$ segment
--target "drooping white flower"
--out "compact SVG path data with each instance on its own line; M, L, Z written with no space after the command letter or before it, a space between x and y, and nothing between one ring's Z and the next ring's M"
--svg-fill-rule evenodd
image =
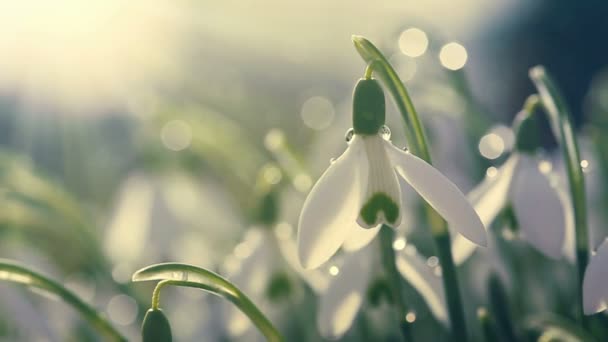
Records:
M599 247L596 254L592 257L585 271L583 282L583 310L586 315L589 315L606 310L608 306L608 238Z
M233 254L227 259L223 270L229 279L238 286L259 305L267 311L272 308L266 295L267 290L274 275L285 269L281 263L281 255L271 230L252 226L247 232L243 240L236 246ZM253 327L250 319L231 303L227 303L224 317L226 321L228 334L234 337L243 335Z
M344 259L336 274L332 276L328 288L320 294L317 320L317 325L320 333L324 338L333 339L339 338L349 330L366 298L368 288L374 277L378 276L382 268L378 255L374 250L378 247L374 242L357 251L344 254ZM407 247L395 252L398 271L410 285L418 291L437 320L447 325L447 314L441 277L434 273L434 268L427 265L424 258L417 252L413 245L408 245Z
M534 157L526 153L513 152L502 166L490 174L476 187L467 195L485 226L489 227L497 216L508 204L512 205L521 233L522 238L548 257L556 259L564 255L569 259L573 259L572 247L573 247L574 222L568 198L559 185L557 180L557 176L551 172L551 163L547 161L539 161ZM475 246L458 236L454 240L454 259L457 264L464 262L475 250Z
M345 152L333 162L313 187L305 202L299 219L298 240L298 252L300 261L305 268L315 268L327 261L345 242L360 248L373 239L381 224L397 227L402 217L401 189L397 177L402 177L454 228L472 242L485 246L486 242L485 230L478 216L466 198L458 188L437 170L423 160L393 145L390 141L390 131L384 125L384 96L377 82L373 79L360 81L355 89L353 108L353 129L347 133L348 146Z

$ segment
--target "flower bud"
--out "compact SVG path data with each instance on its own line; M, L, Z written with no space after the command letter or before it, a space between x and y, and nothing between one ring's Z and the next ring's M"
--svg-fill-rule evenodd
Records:
M172 336L170 324L168 320L161 309L152 309L152 308L147 311L145 316L142 327L142 334L143 342L172 342Z

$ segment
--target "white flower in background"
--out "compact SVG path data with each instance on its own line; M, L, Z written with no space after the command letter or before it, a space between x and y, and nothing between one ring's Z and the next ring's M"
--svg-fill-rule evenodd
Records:
M327 289L320 295L317 319L317 326L322 337L330 339L337 339L344 335L352 325L365 299L370 283L381 269L378 253L373 253L378 246L373 243L355 252L345 254L343 262L340 266L332 266L329 271L334 270L331 281ZM417 253L413 245L408 245L397 252L397 268L402 275L418 292L426 302L434 316L442 323L447 325L447 315L441 278L434 273L435 269L427 264L422 256Z
M271 308L265 295L273 275L281 270L281 258L274 238L270 229L252 227L247 232L243 240L236 246L232 255L226 260L224 270L228 279L234 283L256 303L265 309ZM227 303L225 315L228 333L233 337L242 335L253 327L249 318L231 303Z
M468 197L485 226L489 227L501 211L510 203L514 211L522 238L548 257L556 259L564 255L570 259L574 257L572 252L574 225L572 213L568 204L568 199L558 184L557 175L551 172L552 164L548 161L539 161L534 157L524 153L514 152L503 165L496 169L491 170L483 181L469 193ZM460 237L456 236L454 243L454 258L456 263L463 263L474 251L476 247Z
M231 256L225 261L223 273L256 303L261 309L275 320L280 319L281 305L277 304L283 295L292 296L296 293L293 286L297 284L294 272L310 286L315 292L321 292L327 288L329 275L319 270L303 270L297 260L297 254L291 233L292 229L289 224L282 222L271 227L253 227L248 230L242 242L236 246ZM245 315L231 303L226 303L226 309L224 317L229 335L235 337L246 335L248 340L255 338L247 334L255 331L249 318ZM263 338L256 332L256 337Z
M606 310L608 306L608 239L601 244L596 253L591 259L585 272L583 283L583 310L586 315L591 315Z
M421 159L394 146L390 141L390 131L384 125L384 95L378 83L373 80L360 80L355 90L353 109L353 129L347 133L348 149L333 162L313 187L304 204L299 221L298 238L298 252L300 261L305 268L316 268L326 261L344 244L355 250L367 245L377 233L382 223L397 228L402 217L401 189L396 174L404 178L443 218L464 236L476 244L486 245L485 230L477 214L460 190L436 169Z

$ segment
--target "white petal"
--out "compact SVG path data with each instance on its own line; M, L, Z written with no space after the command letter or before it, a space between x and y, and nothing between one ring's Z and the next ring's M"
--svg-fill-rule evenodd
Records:
M401 150L387 142L387 149L396 169L421 196L456 230L468 239L477 244L485 247L487 243L486 231L479 217L463 193L450 181L437 170L423 160L407 152Z
M320 334L325 338L337 339L347 332L351 326L362 304L368 285L370 277L372 260L372 248L375 244L371 244L366 248L354 253L346 255L348 258L342 266L327 290L320 298L319 303L320 306L317 318L317 324Z
M448 324L448 319L443 287L440 277L434 274L434 268L429 267L422 256L417 253L415 249L407 248L397 253L396 264L398 270L410 285L414 287L423 298L436 319L446 325Z
M362 137L369 168L367 186L357 222L363 228L373 228L380 224L386 224L394 228L398 227L401 221L401 208L403 207L401 201L401 191L396 173L388 156L385 145L387 142L379 135Z
M298 253L300 261L304 268L316 268L330 258L342 244L357 218L361 200L362 186L361 176L366 176L367 168L362 150L360 137L354 136L347 150L335 161L329 167L313 187L305 202L300 216L298 228Z
M605 310L607 307L608 291L608 268L608 240L606 240L599 248L596 255L592 257L585 272L583 283L583 305L584 313L587 315L593 314Z
M517 171L519 158L518 154L514 153L508 159L497 171L493 177L487 176L482 182L467 194L467 198L471 203L486 228L486 232L488 232L491 224L502 209L506 206L508 198L509 191L513 178ZM474 252L477 246L459 234L453 234L452 247L453 257L455 264L459 265L465 262Z
M452 235L452 244L451 248L452 250L452 255L454 263L459 266L469 259L475 251L478 246L472 242L461 235L457 233Z
M275 243L267 239L266 232L255 229L248 232L242 244L246 244L246 248L250 250L250 254L241 259L236 259L241 262L238 267L227 272L228 279L229 279L251 297L259 304L268 284L268 280L271 276L273 263L277 256L276 250L269 245ZM246 316L235 306L230 303L226 305L225 317L227 324L227 330L231 336L240 336L252 327L250 319Z
M350 231L349 235L344 242L342 246L344 250L349 251L355 251L360 249L368 245L375 237L378 233L381 227L381 224L374 228L362 228L355 224L354 224Z
M285 261L294 271L298 273L303 280L312 288L315 293L321 293L326 290L329 285L329 279L330 275L324 270L318 269L309 269L307 270L302 267L298 259L297 246L295 239L292 237L277 237L279 250Z
M565 234L566 211L558 195L546 175L541 173L538 168L538 162L532 157L521 155L522 168L514 182L511 195L514 210L523 238L545 255L551 258L561 258Z
M482 182L467 194L467 197L478 214L485 227L488 228L498 214L506 205L512 180L518 168L519 154L513 153L503 165L498 169L496 174L492 177L487 176Z

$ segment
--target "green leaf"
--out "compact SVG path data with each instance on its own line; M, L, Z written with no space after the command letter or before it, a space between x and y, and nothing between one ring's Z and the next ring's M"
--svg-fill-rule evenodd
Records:
M76 296L73 292L69 290L60 284L48 278L13 261L4 259L0 259L0 280L8 281L23 285L27 287L35 288L44 290L59 297L78 311L86 320L103 334L111 341L127 341L99 312Z
M283 341L282 336L272 324L255 305L252 301L233 284L218 274L196 266L178 263L164 263L149 266L135 272L132 278L134 282L155 280L162 281L164 285L171 285L198 288L208 292L212 293L230 301L234 304L246 315L247 315L268 341L275 342Z

